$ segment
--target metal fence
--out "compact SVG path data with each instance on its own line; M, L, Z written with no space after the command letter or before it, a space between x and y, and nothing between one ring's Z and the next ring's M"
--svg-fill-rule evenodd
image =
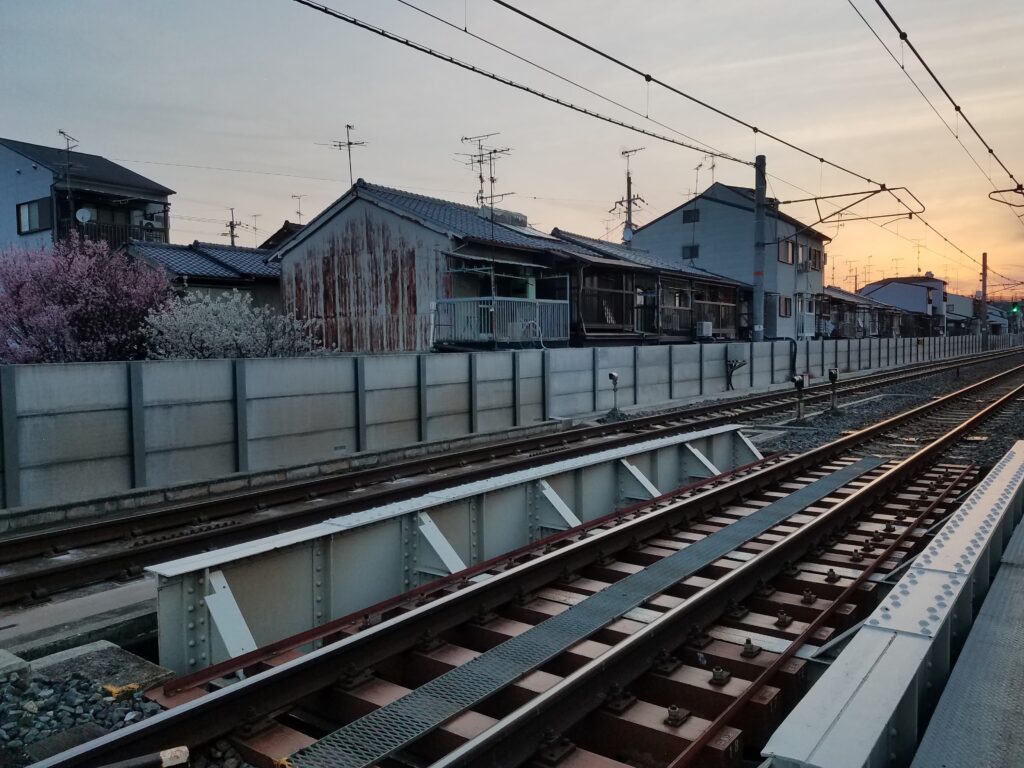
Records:
M470 342L487 341L500 342L569 340L569 301L497 297L496 296L438 300L435 340L441 342Z

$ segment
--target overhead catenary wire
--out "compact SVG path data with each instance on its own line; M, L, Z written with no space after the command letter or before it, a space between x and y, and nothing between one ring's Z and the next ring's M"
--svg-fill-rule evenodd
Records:
M646 129L578 105L464 61L422 44L403 37L322 4L306 0L291 0L309 9L318 11L330 17L370 32L466 70L576 112L664 142L740 164L753 166L753 162L741 159L728 154L710 151L706 148Z
M907 32L901 28L881 0L874 0L878 6L899 35L900 40L904 42L931 78L953 106L956 112L964 121L991 156L999 165L1016 186L1021 186L1018 180L970 120L959 104L940 80L911 41Z
M504 0L491 0L496 4L605 59L643 78L647 83L654 83L679 96L688 100L754 132L803 155L817 160L823 164L872 184L887 188L885 184L811 151L770 132L761 129L749 122L678 88L622 60L527 12ZM981 262L956 244L920 215L915 213L915 218L952 248L980 266ZM890 192L906 209L911 210L898 196ZM982 140L986 147L995 156L990 147Z
M395 0L401 4L465 34L524 63L617 107L618 107L689 140L705 147L711 152L722 153L719 149L701 140L687 134L644 113L561 74L476 33L469 31L438 15L424 9L407 0Z
M957 131L942 114L903 64L883 39L871 23L852 0L846 1L887 53L897 65L918 93L928 105L960 147L990 184L994 191L998 192L998 186L989 172L985 170L977 159L960 137ZM1011 214L1024 226L1023 214L1015 214L1011 209ZM1001 198L1006 202L1005 197L1000 193Z
M786 147L873 185L886 186L880 182L804 148L744 120L693 95L683 91L651 74L644 71L554 26L503 0L491 0L497 4L509 10L595 54L643 78L648 83L653 83L714 113Z

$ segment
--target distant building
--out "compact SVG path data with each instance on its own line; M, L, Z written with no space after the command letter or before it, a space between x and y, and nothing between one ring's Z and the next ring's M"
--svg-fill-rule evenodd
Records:
M131 239L155 242L169 242L168 198L174 191L100 156L0 138L0 247L13 246L33 248L49 245L74 230L86 238L106 241L116 249Z
M653 337L660 342L692 341L699 338L736 339L741 334L740 319L749 309L751 286L699 267L667 260L633 245L617 244L556 229L551 234L566 242L589 250L606 260L581 267L572 295L579 298L578 321L585 331L585 339L595 340L601 332L613 326L618 332L629 328L647 338ZM624 265L633 265L632 270L624 270Z
M754 190L715 182L701 194L636 230L630 246L647 250L665 262L680 267L702 266L726 277L749 284L753 280L754 236ZM777 209L777 201L769 200L767 215L767 243L764 280L766 297L764 334L766 338L811 337L816 334L816 317L823 288L823 270L827 261L824 247L830 238ZM741 328L750 328L749 311L740 320Z
M905 311L904 325L901 336L936 336L945 334L947 303L946 283L929 272L922 275L907 277L892 277L872 282L860 288L859 293L864 296L882 301Z
M980 301L975 298L951 293L947 293L945 322L947 335L978 335L981 330L979 319L980 311Z
M275 249L271 259L281 264L284 308L321 325L326 346L348 351L380 351L651 343L694 339L696 317L707 317L719 337L736 338L736 302L742 283L681 264L670 266L639 249L633 250L557 230L551 235L531 227L524 214L479 208L358 181L349 191Z
M259 246L260 249L270 250L274 250L283 242L301 229L304 225L285 220L280 228L263 241Z
M264 250L195 241L189 245L177 245L131 240L125 247L130 255L164 271L173 284L181 290L194 291L216 294L236 289L252 295L254 304L258 306L266 305L281 310L280 280L280 266L276 263L266 263L268 252Z
M824 338L834 338L897 337L901 335L903 310L873 298L844 290L834 286L825 286L821 300L818 305L818 335Z

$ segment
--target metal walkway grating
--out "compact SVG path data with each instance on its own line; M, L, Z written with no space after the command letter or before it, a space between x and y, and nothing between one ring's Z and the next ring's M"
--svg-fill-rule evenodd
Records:
M375 764L533 670L673 584L689 576L786 519L827 496L859 476L883 464L886 460L867 456L772 503L758 511L617 582L560 613L401 697L345 726L293 755L288 762L294 768L365 768Z
M912 768L1012 768L1024 765L1024 732L1021 728L1021 714L1024 710L1024 689L1020 684L1024 674L1024 525L1019 525L1003 555L1000 567L948 681L913 761Z

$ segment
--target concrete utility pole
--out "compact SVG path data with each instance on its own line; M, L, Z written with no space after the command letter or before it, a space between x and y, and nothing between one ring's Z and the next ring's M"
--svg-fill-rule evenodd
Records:
M989 333L988 310L987 285L987 274L988 270L987 263L987 252L983 252L982 257L981 288L981 299L980 306L982 343L983 349L987 349L987 340Z
M236 229L241 222L236 221L234 209L233 207L229 209L231 215L229 222L225 223L228 228L228 233L223 233L222 236L229 236L231 245L233 248L236 244Z
M753 341L764 341L765 305L765 282L764 275L765 265L766 191L766 159L764 155L758 155L755 160L755 207L754 240L753 293L752 306L753 318L752 337Z

